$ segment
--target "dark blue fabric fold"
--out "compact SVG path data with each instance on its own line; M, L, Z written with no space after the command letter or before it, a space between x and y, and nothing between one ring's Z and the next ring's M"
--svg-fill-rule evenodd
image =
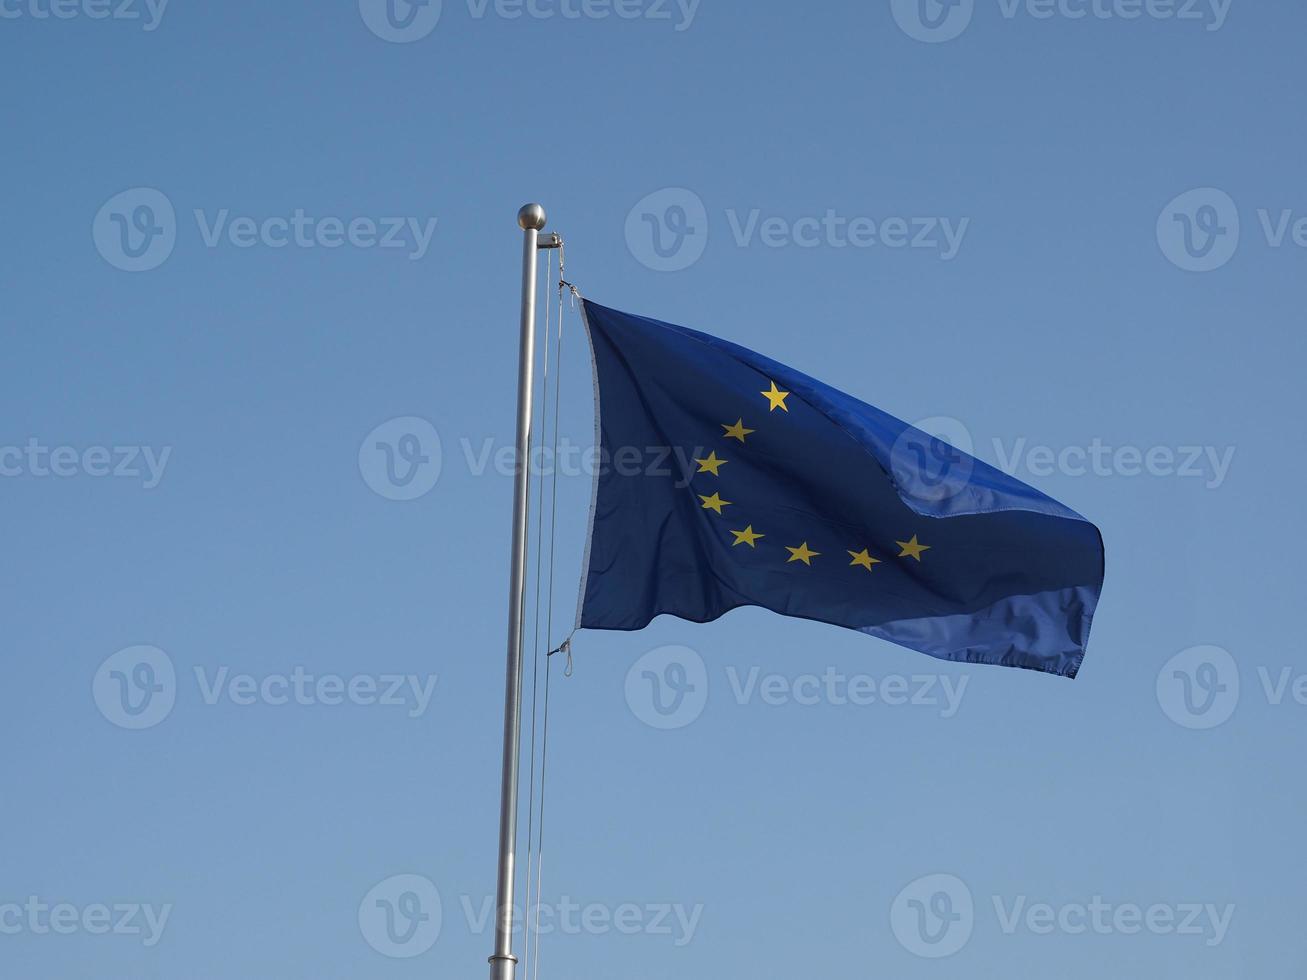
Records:
M854 629L942 659L1019 667L1072 677L1079 671L1103 580L1103 542L1095 525L1043 493L874 407L755 352L696 331L584 302L594 361L601 467L597 477L579 620L581 628L636 630L663 613L702 623L744 604Z

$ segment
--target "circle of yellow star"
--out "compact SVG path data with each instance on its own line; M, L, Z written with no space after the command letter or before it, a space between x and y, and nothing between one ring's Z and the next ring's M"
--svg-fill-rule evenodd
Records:
M908 541L895 541L903 549L900 553L898 557L911 557L920 563L922 553L932 547L919 543L917 535L915 535Z
M848 554L852 557L851 566L860 566L865 567L870 573L874 564L881 563L879 559L871 557L868 549L864 549L860 552L848 551Z
M776 384L773 380L770 384L770 391L765 391L760 393L770 402L769 411L773 411L778 407L788 412L788 407L785 403L785 399L789 396L790 392L782 391L777 388Z
M717 458L714 450L706 459L697 459L693 460L699 465L698 473L709 472L715 476L719 476L719 469L721 465L725 465L728 461Z
M808 544L805 540L798 548L785 547L791 553L791 557L786 562L802 561L807 565L811 566L811 558L819 556L821 553L812 551L808 548Z
M743 444L747 435L752 434L755 430L745 428L741 417L734 425L721 424L725 431L725 437L736 439Z
M756 548L756 540L763 538L765 535L754 532L750 524L744 530L740 531L732 530L730 533L736 537L732 547L742 544L746 544L752 548Z
M731 504L731 502L722 500L717 492L710 496L698 495L703 502L703 509L709 509L713 510L720 515L723 513L722 508Z

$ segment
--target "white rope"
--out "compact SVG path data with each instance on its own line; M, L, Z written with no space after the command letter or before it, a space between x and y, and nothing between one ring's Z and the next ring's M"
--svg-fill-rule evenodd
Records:
M550 497L550 526L545 640L552 636L553 599L555 559L558 470L557 463L561 392L561 373L564 313L562 274L564 269L562 252L560 248L558 299L559 309L556 342L556 373L554 387L552 467ZM532 980L538 980L540 952L539 919L542 896L545 796L547 772L552 656L555 651L551 649L546 655L546 661L543 705L539 817L537 832L536 861L535 949L532 961ZM570 674L570 638L562 645L568 648ZM528 855L528 876L530 872L530 859Z
M525 914L529 916L531 907L531 872L533 851L535 843L534 823L536 810L535 801L536 776L535 778L539 662L541 654L540 637L540 594L542 578L543 538L544 473L542 467L537 476L537 508L535 532L536 559L533 613L533 651L531 704L528 796L527 873L527 903ZM552 280L552 250L545 250L546 266L544 281L545 311L542 377L540 400L540 417L545 420L550 374L549 345L551 330L550 284ZM532 958L532 936L535 931L535 940L538 948L538 932L529 928L526 932L523 967L525 973ZM542 449L548 438L547 419L542 428L540 444ZM522 464L530 466L530 457Z
M540 909L542 898L545 798L553 653L564 651L568 656L565 677L572 675L571 634L557 647L551 648L553 617L558 489L558 450L560 437L561 369L565 312L564 289L569 287L575 297L576 290L562 278L564 270L563 251L559 247L557 324L554 328L549 290L552 284L552 254L546 255L544 342L539 416L542 420L539 448L550 445L552 470L549 490L548 553L546 561L544 508L545 494L543 466L537 475L535 536L536 558L532 623L533 645L527 847L526 918L529 922L524 947L523 976L538 980L540 951ZM542 653L545 661L543 690L540 683L539 670ZM553 403L552 424L548 418L551 379ZM551 333L555 346L552 377L550 350ZM542 584L545 588L543 615L541 604ZM540 642L542 617L544 645Z

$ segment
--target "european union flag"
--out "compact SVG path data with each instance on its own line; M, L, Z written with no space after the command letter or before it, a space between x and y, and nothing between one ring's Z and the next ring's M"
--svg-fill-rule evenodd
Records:
M587 301L583 304L595 371L597 428L605 462L597 473L578 627L637 631L662 613L704 623L744 604L858 630L940 659L1018 667L1074 677L1081 664L1103 579L1104 553L1099 529L1073 511L1020 481L863 402L741 346L682 327L623 313Z

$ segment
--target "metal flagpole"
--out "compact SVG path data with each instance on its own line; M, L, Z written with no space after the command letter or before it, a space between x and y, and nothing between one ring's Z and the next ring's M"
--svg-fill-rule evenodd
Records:
M518 222L524 233L516 434L517 464L515 478L510 577L497 892L497 911L494 952L489 959L491 980L514 980L516 961L512 948L521 717L522 623L527 556L529 457L533 401L537 275L537 255L540 247L555 247L552 242L542 244L539 234L546 224L546 212L540 204L529 204L519 210Z

